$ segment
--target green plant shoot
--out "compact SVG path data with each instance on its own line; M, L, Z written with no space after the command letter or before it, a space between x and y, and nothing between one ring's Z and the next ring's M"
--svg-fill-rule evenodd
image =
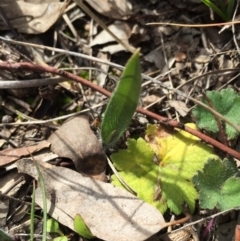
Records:
M50 233L57 233L61 236L65 236L64 235L59 226L59 225L58 221L52 218L51 218L47 220L47 232Z
M141 90L141 83L142 81L141 76L141 72L139 56L139 50L137 50L129 60L126 65L120 80L116 88L111 97L106 109L101 126L101 135L103 143L106 146L113 144L118 140L128 126L137 107Z
M227 21L231 20L233 12L233 8L234 6L235 0L229 0L227 4L225 4L223 0L217 0L219 7L213 2L215 1L209 0L202 0L203 3L211 9L217 14L225 21Z
M93 234L91 232L84 222L82 218L79 214L77 214L74 219L74 229L77 233L85 238L90 239L94 238Z

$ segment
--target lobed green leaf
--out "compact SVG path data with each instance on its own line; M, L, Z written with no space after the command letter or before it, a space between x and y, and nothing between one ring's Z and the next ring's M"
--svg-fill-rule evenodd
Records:
M228 120L237 125L240 125L240 95L236 93L233 89L229 88L228 89L224 89L219 92L215 91L206 91L206 95L210 100L212 102L213 108L227 118ZM192 112L196 119L198 128L204 129L210 132L216 133L220 132L218 127L217 122L213 114L208 111L200 106L196 106ZM228 139L232 139L236 138L239 133L231 126L226 123L225 129ZM202 98L202 102L209 106L208 101L204 98Z
M239 206L240 206L240 201L239 197L240 189L240 173L238 169L234 160L228 159L224 159L224 161L218 160L209 159L205 166L203 170L198 172L192 179L195 186L199 192L199 203L201 208L206 209L212 209L216 208L222 211Z
M156 207L163 214L168 208L176 214L180 214L183 210L182 204L186 202L191 213L195 210L195 204L198 194L191 180L195 173L203 168L205 163L210 157L217 158L213 153L213 149L209 146L200 142L198 138L184 131L175 131L171 135L163 137L158 132L156 125L149 125L147 131L147 138L153 142L149 144L141 138L136 140L132 139L128 139L128 149L119 151L110 156L120 175L130 188L136 192L138 197ZM112 184L123 187L115 175L112 175ZM154 157L158 157L159 165L154 161Z

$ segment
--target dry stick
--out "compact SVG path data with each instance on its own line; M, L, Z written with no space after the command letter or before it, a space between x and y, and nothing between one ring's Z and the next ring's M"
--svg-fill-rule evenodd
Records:
M56 68L49 66L42 66L30 63L25 62L23 63L13 63L11 64L6 62L2 62L1 64L0 62L0 69L8 70L12 69L19 70L19 69L24 70L28 70L40 72L46 72L51 73L55 75L59 75L66 78L67 79L71 79L75 81L79 82L95 90L108 97L111 97L111 93L110 92L91 82L86 80L83 78L70 73L65 71L60 70ZM161 116L150 111L144 109L140 107L138 107L136 111L145 115L153 118L165 124L167 124L175 128L183 129L184 130L196 136L207 143L208 143L240 160L240 153L236 151L206 135L196 130L190 128L174 120L169 120L168 118L164 117Z
M234 210L238 211L240 209L239 205L238 207L236 207L226 210L219 212L204 218L199 219L195 221L188 223L181 227L177 229L170 232L168 233L170 234L175 233L181 230L185 229L190 226L192 226L205 221L212 219L221 215L224 215Z
M188 99L201 106L210 112L215 116L216 116L227 123L234 128L240 133L240 127L236 124L233 123L226 118L222 115L210 107L188 95L182 92L177 89L172 89L167 86L159 81L157 81L146 75L142 74L142 77L150 81L159 85L164 88L174 92L181 96L182 96ZM21 68L21 66L26 69L34 70L34 66L38 65L32 65L32 66L27 63L21 63L18 67L19 63L11 64L7 62L3 62L1 63L0 64L0 69L6 69ZM197 76L191 79L193 81L199 78L203 78L211 74L217 74L229 72L240 72L240 69L225 69L221 70L213 71L200 75L202 76ZM124 69L123 66L122 66L109 62L100 60L97 58L84 55L84 57L88 57L90 60L94 60L104 64L108 64L112 66L116 67L122 70ZM42 67L42 71L45 71L51 73L56 74L56 70L57 70L57 74L60 75L60 70L56 69L52 72L47 68L53 68L47 65L46 69ZM10 88L23 88L17 83L13 83L12 87ZM75 56L82 56L84 54L80 54L73 52L68 52ZM4 85L0 80L0 90ZM28 44L19 42L17 42L26 45ZM26 87L31 87L27 85L27 80L26 83ZM48 49L52 49L54 48L46 47ZM91 87L90 85L86 84L87 86ZM38 46L39 45L34 45L34 47ZM12 41L15 43L18 41ZM41 70L35 70L37 71L41 71ZM1 37L0 37L1 40L3 38ZM58 50L61 52L61 50L57 49ZM42 66L38 66L38 67L39 68ZM97 90L97 87L94 89ZM30 46L32 45L34 44L30 44ZM45 46L41 46L39 47L43 47ZM73 76L75 75L70 74ZM73 77L68 77L71 78ZM77 81L79 80L74 80ZM9 85L10 87L10 82Z
M56 52L74 56L79 57L85 58L89 60L112 66L122 70L124 69L124 67L120 65L107 61L99 59L95 57L79 53L51 47L34 44L17 41L5 38L0 36L0 39L6 42L12 43L13 44L17 44L25 46L29 46L40 49L54 51ZM225 117L208 106L186 94L176 89L172 89L167 86L159 81L157 81L150 77L146 75L142 74L142 78L149 80L154 83L156 83L162 87L169 90L174 92L188 99L201 106L210 112L215 116L219 117L222 121L223 120L238 131L240 134L240 130L239 126L233 123L226 118ZM219 70L208 73L203 74L200 76L202 78L209 75L210 74L214 74L225 73L226 71L231 72L239 72L240 70L240 69L225 69L223 70ZM191 79L194 80L200 77L199 76L196 77ZM10 70L11 69L8 64L7 62L7 65ZM31 70L35 70L32 67ZM47 70L43 70L41 71L45 71Z
M161 25L176 26L180 27L195 28L206 28L222 26L230 25L235 24L240 24L240 23L239 19L238 21L232 21L219 23L207 24L186 24L178 23L162 22L154 22L148 23L145 25Z
M61 116L54 118L43 120L37 120L33 121L21 122L8 123L0 124L0 127L9 126L29 125L38 124L46 124L48 123L57 121L62 120L76 116L90 111L94 109L102 106L106 104L102 103L101 104L95 105L90 108L87 108L83 110L69 114ZM29 118L28 116L24 117L24 118L28 119Z
M233 123L226 118L215 110L201 102L197 100L192 97L185 94L177 89L170 89L165 85L164 84L149 77L145 75L141 75L146 79L150 81L159 85L162 87L174 92L188 99L201 106L210 112L215 116L219 118L227 123L234 128L240 133L240 127L236 124ZM7 81L8 83L5 84L4 81L0 81L0 88L6 89L7 87L10 88L16 88L14 89L20 88L33 87L33 84L31 84L31 80L25 80L27 81L22 81L23 83L20 81ZM40 66L36 65L28 66L24 66L28 63L20 63L21 66L16 66L20 64L16 63L10 65L10 63L3 62L1 63L0 64L0 69L8 69L17 68L17 69L22 67L24 69L34 70L35 66L42 67ZM240 70L240 69L225 69L223 70L218 70L203 74L201 76L197 76L191 79L193 81L201 77L202 78L211 74L216 74L223 73L227 71L234 72L239 72ZM35 87L45 85L48 83L48 79L43 79L42 85L41 82L37 83L36 80L32 80L34 81L34 85ZM55 74L60 75L61 71L56 69L52 72L47 68L51 67L49 66L42 70L51 73ZM60 78L59 80L55 79L53 80L54 84L55 84L64 80ZM97 85L93 85L96 87L92 87L88 84L84 84L96 90L98 90L96 86ZM69 78L82 83L81 80L78 80L71 77L67 77ZM48 84L52 84L51 80ZM36 71L40 71L41 70L36 70ZM88 81L85 83L89 83ZM109 95L103 94L107 96ZM73 74L70 75L74 76Z
M31 203L29 202L27 202L17 198L15 198L12 196L7 195L2 193L0 193L0 198L5 197L3 198L9 199L14 201L19 202L26 205L31 206Z
M162 229L167 228L167 227L176 225L183 224L187 223L191 218L191 215L189 214L188 213L185 217L178 220L175 220L167 222L160 228Z
M66 78L61 77L57 78L48 77L50 78L40 79L22 80L0 80L0 89L4 89L19 88L20 88L39 87L42 86L58 84L58 83L66 81Z
M218 112L205 104L203 102L199 101L188 95L182 92L177 89L172 89L165 87L167 86L155 80L150 80L154 83L156 83L158 84L164 88L169 89L167 90L173 91L179 95L184 97L192 101L196 104L202 107L210 112L215 116L216 116L227 123L234 128L240 133L240 127L236 124L235 124L228 120L228 119ZM220 74L220 73L231 72L240 72L240 69L225 69L221 70L218 70L209 72L195 77L191 79L193 81L199 78L203 78L209 75ZM150 77L149 79L151 79Z

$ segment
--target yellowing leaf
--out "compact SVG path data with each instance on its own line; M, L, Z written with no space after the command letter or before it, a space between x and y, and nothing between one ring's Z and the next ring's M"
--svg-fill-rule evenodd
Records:
M159 126L153 125L155 126L149 125L146 134L146 137L158 158L160 167L159 172L159 179L162 195L167 201L168 207L177 214L181 212L183 202L187 203L191 212L193 212L198 194L191 181L192 178L198 170L202 170L209 157L215 159L218 157L213 154L213 148L199 141L200 139L182 130L174 131L167 131ZM192 128L196 128L195 124L187 124Z
M121 150L117 153L110 156L113 161L115 166L120 172L121 177L125 180L130 187L136 192L138 197L143 200L151 204L157 208L161 213L165 212L167 208L167 204L164 202L154 201L154 199L159 170L159 167L153 161L154 157L154 153L151 149L150 145L141 138L137 139L139 140L128 139L128 150ZM112 183L117 186L122 186L114 174L112 177Z
M203 143L196 137L182 130L176 131L163 129L156 125L149 125L146 132L146 138L149 143L140 138L138 140L128 139L128 149L119 151L111 156L115 166L120 171L119 174L130 187L136 192L138 197L155 206L159 211L164 213L168 207L173 213L180 214L182 211L182 204L186 202L191 212L193 212L195 207L195 202L198 196L198 194L191 181L192 177L198 170L202 170L208 158L217 158L213 153L213 149L209 146ZM112 177L113 185L122 186L114 174ZM195 126L190 127L195 128Z

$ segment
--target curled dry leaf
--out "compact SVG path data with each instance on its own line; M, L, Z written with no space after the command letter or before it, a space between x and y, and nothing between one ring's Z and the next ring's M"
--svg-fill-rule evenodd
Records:
M129 44L128 40L130 37L132 33L131 32L131 28L127 23L120 21L115 21L114 23L108 26L108 29L121 40L127 45L128 45L130 50L131 48L134 53L135 49L135 48ZM111 42L115 42L115 40L106 30L102 30L100 33L95 36L90 45L91 46L99 45ZM112 54L117 52L126 50L125 47L120 44L116 44L108 46L107 46L102 49L103 52L108 52Z
M123 19L127 17L131 14L132 5L131 5L130 1L126 0L116 0L112 1L100 0L86 0L89 5L94 9L101 14L110 18L117 19Z
M163 69L164 65L165 65L165 61L162 51L158 49L154 49L154 50L148 53L148 54L144 56L145 60L149 62L154 63L157 68L162 69Z
M42 174L46 190L48 213L63 224L74 230L74 217L78 214L81 216L93 235L107 241L120 241L145 240L161 229L165 223L162 215L156 208L142 201L122 188L118 188L108 183L100 182L88 177L84 177L80 174L72 170L66 168L53 166L47 163L39 162L39 167ZM17 162L18 171L26 173L38 179L36 167L31 159L22 159ZM36 203L42 207L42 196L40 188L36 189Z
M87 116L77 116L67 121L56 131L50 136L48 140L51 144L51 150L59 156L71 159L74 163L77 170L78 171L91 176L100 180L105 180L106 159L102 146L97 138L92 131L89 124Z
M185 61L187 56L186 55L184 52L178 51L174 53L174 55L176 62L178 62Z
M173 100L169 100L168 102L170 106L174 108L181 116L185 117L188 113L190 110L184 102L180 101Z
M39 0L37 3L32 1L25 2L27 1L5 0L1 0L0 5L10 21L13 27L19 31L19 32L33 34L37 34L46 32L58 19L62 12L64 8L66 3L46 0ZM1 18L0 21L0 30L6 30L9 28Z
M126 49L123 45L119 44L114 44L106 46L101 49L102 52L106 52L112 54L117 53L122 51L126 51ZM125 43L125 45L127 45L129 50L131 50L131 52L135 52L136 50L136 48L135 48L129 44L128 40L124 41L121 41Z

